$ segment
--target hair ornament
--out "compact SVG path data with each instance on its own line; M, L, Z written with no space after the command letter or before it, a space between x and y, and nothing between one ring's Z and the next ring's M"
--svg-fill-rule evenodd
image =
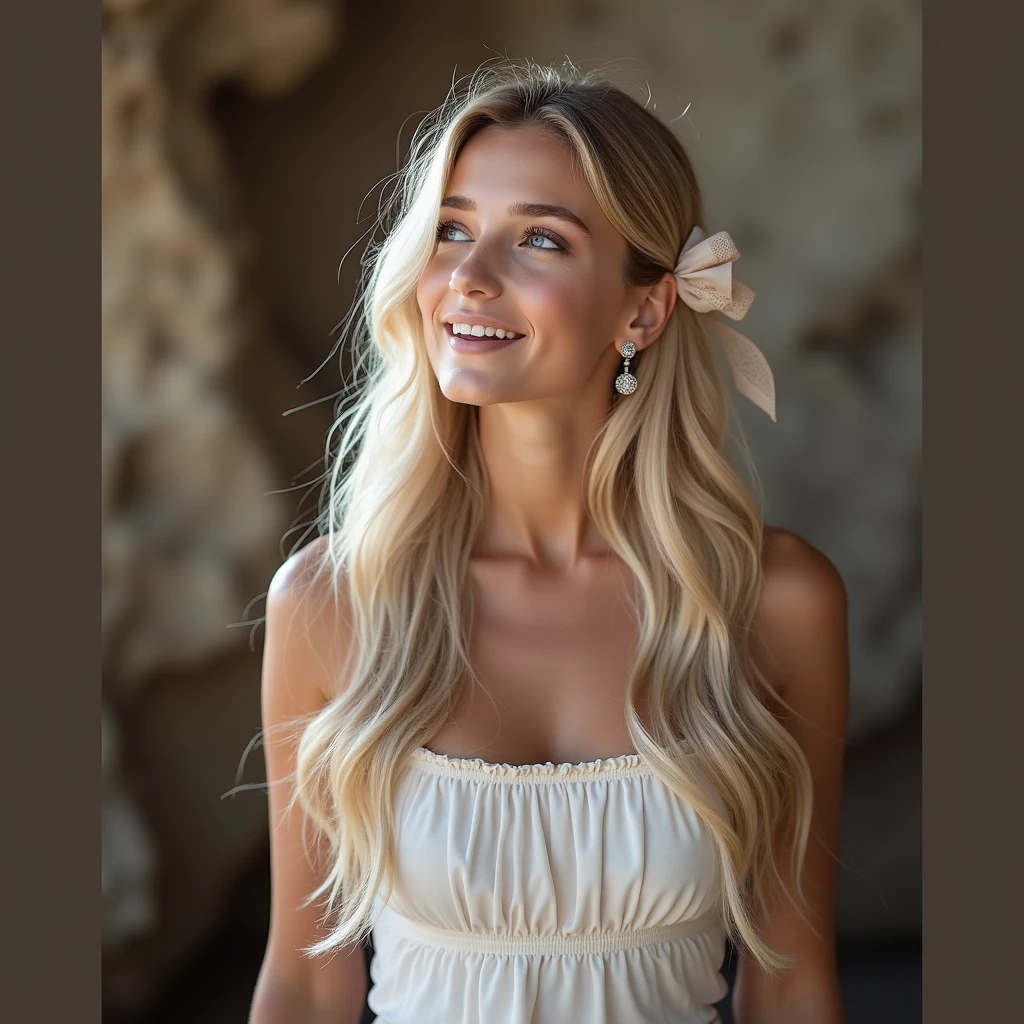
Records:
M740 320L745 316L755 297L753 290L733 277L731 264L741 256L728 232L719 232L709 237L696 225L683 245L674 271L679 297L696 312L719 312L734 320ZM774 379L770 367L761 351L746 337L722 322L714 321L718 337L729 363L736 389L776 421Z

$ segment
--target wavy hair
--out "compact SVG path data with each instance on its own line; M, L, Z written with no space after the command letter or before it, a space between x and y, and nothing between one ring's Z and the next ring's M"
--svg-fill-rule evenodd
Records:
M651 285L673 268L683 242L702 217L702 202L691 164L678 138L645 107L597 73L505 61L479 69L418 126L389 204L380 207L384 241L368 245L358 297L346 321L358 385L328 434L328 468L317 523L336 602L343 589L353 634L342 687L321 711L301 725L293 793L330 851L327 875L308 901L324 898L328 936L305 951L320 955L370 936L376 897L389 898L396 880L395 785L414 748L427 744L453 713L466 686L479 684L466 653L472 609L463 584L488 497L475 408L445 399L429 364L416 297L417 280L432 255L443 189L464 144L484 126L543 126L568 144L577 166L608 218L629 244L625 274L634 285ZM754 666L748 643L762 582L762 520L757 501L724 455L731 408L704 319L680 301L658 342L642 353L637 394L626 401L614 399L587 455L585 506L604 539L633 572L640 632L627 681L626 718L635 751L661 782L694 806L713 838L722 886L722 914L731 935L768 971L787 965L790 958L766 945L755 923L770 875L781 878L771 844L784 829L799 880L810 827L811 780L804 755L763 699L773 689ZM646 694L650 733L635 710ZM799 884L789 897L803 907Z

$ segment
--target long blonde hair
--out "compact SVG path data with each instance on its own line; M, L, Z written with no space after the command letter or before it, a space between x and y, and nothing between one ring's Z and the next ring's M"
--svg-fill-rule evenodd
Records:
M702 218L701 199L690 162L671 130L625 92L592 73L504 61L479 70L419 125L389 207L383 208L384 241L369 247L359 299L347 321L358 390L339 415L328 440L329 470L318 525L336 598L344 587L354 639L340 692L304 726L298 746L294 795L331 851L329 871L309 901L324 897L329 936L306 950L317 955L369 937L377 895L388 900L396 880L394 822L396 782L414 748L428 743L452 714L467 682L476 683L466 642L472 613L464 594L469 558L480 529L488 491L473 408L444 398L429 364L415 295L418 278L433 253L442 191L465 142L484 126L542 125L564 140L604 212L628 243L627 278L637 285L653 284L673 267L683 241ZM722 885L722 913L731 934L769 971L785 965L789 958L767 946L754 923L770 874L781 879L771 846L781 827L788 828L794 877L799 878L810 824L810 775L801 750L761 699L771 689L750 659L749 637L762 582L762 522L757 502L724 456L731 399L720 376L703 319L680 301L657 344L641 354L638 392L614 403L589 452L585 506L604 539L634 572L640 635L627 682L626 723L637 754L664 784L695 807L713 837ZM646 690L651 730L647 731L635 711ZM713 795L695 781L699 773L713 786Z

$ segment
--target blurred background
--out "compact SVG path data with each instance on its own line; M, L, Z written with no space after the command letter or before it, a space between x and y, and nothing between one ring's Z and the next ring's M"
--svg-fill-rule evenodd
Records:
M742 253L742 276L759 294L743 329L765 352L777 376L779 423L738 402L765 488L768 521L799 532L834 560L849 587L853 688L840 859L839 942L848 1024L920 1021L921 367L921 16L919 0L631 0L521 0L516 4L397 0L104 0L102 41L103 305L103 722L103 1015L108 1024L244 1022L264 946L269 908L266 795L258 787L223 798L237 784L263 780L262 751L256 746L236 780L241 755L258 731L261 630L250 631L272 572L312 518L331 403L340 382L332 332L352 302L363 233L373 224L381 181L396 170L417 119L443 99L452 81L495 55L618 68L613 78L671 123L693 160L705 194L710 231L729 230Z

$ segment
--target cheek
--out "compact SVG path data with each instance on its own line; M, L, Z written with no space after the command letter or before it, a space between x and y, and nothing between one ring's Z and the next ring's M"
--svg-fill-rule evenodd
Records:
M450 273L435 260L432 260L423 271L418 282L416 292L417 303L424 319L429 321L436 313L441 302L448 288Z
M587 275L568 275L557 282L550 279L525 283L520 292L524 310L544 342L541 351L542 358L551 365L587 367L603 350L612 339L610 303L602 301L608 289ZM595 296L602 298L595 302Z
M523 319L535 332L539 344L537 355L545 362L563 362L578 350L587 334L588 306L588 289L581 275L569 273L553 274L545 267L546 273L522 274L514 285L514 301Z

